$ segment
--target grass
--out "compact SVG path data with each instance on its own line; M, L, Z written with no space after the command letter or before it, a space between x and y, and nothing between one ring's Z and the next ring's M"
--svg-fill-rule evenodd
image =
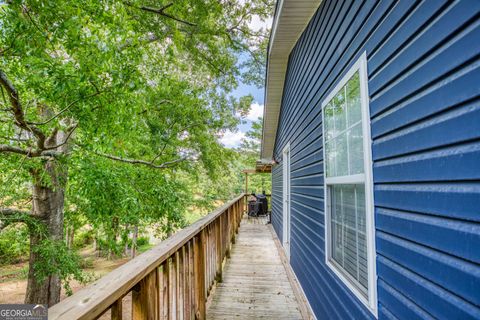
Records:
M137 250L139 252L137 253L142 253L149 250L155 246L156 245L152 244L148 243L149 244L146 244L139 246Z
M13 280L23 280L27 278L29 269L28 264L17 264L13 265L7 265L0 268L0 283L2 283Z

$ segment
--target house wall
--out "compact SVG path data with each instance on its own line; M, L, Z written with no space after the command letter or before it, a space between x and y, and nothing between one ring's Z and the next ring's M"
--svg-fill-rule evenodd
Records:
M480 0L447 1L342 1L324 0L291 53L286 77L274 157L279 163L273 170L272 225L282 239L282 150L289 141L291 149L291 264L318 319L373 318L371 314L325 264L321 102L363 52L367 52L369 103L371 118L377 262L378 317L392 319L436 318L453 319L480 318L480 43Z

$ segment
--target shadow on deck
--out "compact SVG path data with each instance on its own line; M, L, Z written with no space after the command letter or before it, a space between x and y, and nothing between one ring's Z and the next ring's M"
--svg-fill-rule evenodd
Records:
M223 281L217 284L215 289L212 293L207 304L207 319L302 319L299 306L296 299L284 265L282 261L270 227L266 225L266 218L243 218L236 242L232 248L230 256L226 263L223 273Z

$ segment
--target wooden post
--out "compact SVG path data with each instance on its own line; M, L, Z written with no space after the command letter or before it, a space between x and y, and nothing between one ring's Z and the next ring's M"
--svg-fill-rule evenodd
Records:
M169 296L168 305L168 319L171 320L176 319L176 312L175 308L176 298L175 285L176 287L175 265L175 258L171 258L167 260L170 262L167 264L168 282L169 283L168 290L168 298Z
M231 240L231 233L232 235L231 228L231 217L230 212L231 214L231 209L230 207L226 209L225 217L226 219L226 236L225 240L226 250L226 257L229 258L230 258Z
M194 248L195 287L195 320L206 320L206 299L205 295L206 291L205 282L205 256L204 241L205 239L204 230L201 230L194 240Z
M183 261L182 259L181 250L175 253L175 261L176 261L175 265L176 287L176 319L183 319L183 302L182 293L183 283L181 277L181 273L183 266Z
M132 293L132 320L156 320L156 305L158 300L157 295L156 271L153 271L144 278L133 288Z
M239 212L238 202L234 204L235 220L235 233L238 234L238 230Z
M183 300L184 312L183 310L184 319L189 320L191 319L190 304L191 287L190 286L190 270L189 272L190 265L190 261L189 257L190 253L190 241L182 248L183 262L183 289L184 293L183 296Z
M195 278L195 259L194 255L195 247L195 239L190 240L189 257L189 275L190 297L190 318L188 319L194 320L195 318L196 303L195 305L196 298L195 290L196 282L195 284L196 279Z
M122 320L122 315L123 317L122 310L122 299L118 299L111 307L111 319L114 320Z
M168 294L168 274L167 270L168 266L168 261L162 264L161 268L157 268L157 271L159 279L159 320L168 320L168 299L169 301Z
M222 264L223 260L222 243L222 234L221 217L219 217L216 221L215 225L215 229L216 235L215 233L216 245L216 273L215 280L218 282L222 282Z
M248 173L245 173L245 193L248 194Z
M211 287L211 259L210 254L211 256L211 225L207 225L204 230L205 230L205 255L206 275L206 285L207 295L208 297Z
M236 209L234 204L231 208L230 212L231 230L231 239L230 237L231 244L235 244L236 242Z

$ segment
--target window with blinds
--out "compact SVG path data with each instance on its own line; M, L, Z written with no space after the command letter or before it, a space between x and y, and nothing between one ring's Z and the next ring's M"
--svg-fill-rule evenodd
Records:
M350 277L365 296L368 294L368 270L367 255L366 234L364 185L360 184L338 184L330 187L331 199L331 250L332 254L331 259Z
M366 77L366 68L362 69L361 64L357 63L337 86L322 104L323 116L323 128L326 210L326 257L327 263L364 303L374 310L375 305L371 289L375 290L369 283L375 277L371 277L370 270L374 264L370 263L369 248L372 237L373 219L369 220L369 215L373 215L373 209L368 206L367 196L370 196L370 204L374 198L367 193L371 191L371 170L368 166L370 158L366 157L371 153L369 141L370 137L364 119L368 119L368 108L362 96L362 90L367 84L362 82Z

